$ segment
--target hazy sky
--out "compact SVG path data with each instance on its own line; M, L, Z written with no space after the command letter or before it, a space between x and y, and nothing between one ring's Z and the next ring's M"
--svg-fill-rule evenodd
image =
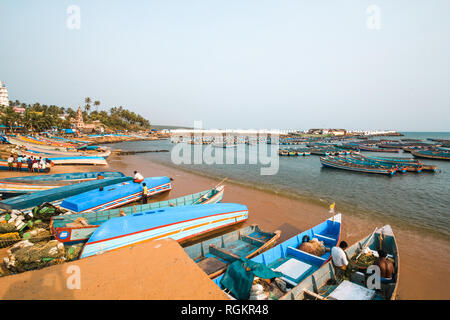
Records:
M414 131L450 131L450 1L446 0L382 0L309 0L180 0L126 1L0 0L0 80L6 82L12 100L77 107L87 95L102 102L101 109L122 105L147 117L154 124L193 125L193 120L202 120L207 128L292 128L335 127L353 129L390 129ZM69 29L67 7L76 4L80 9L80 29ZM370 4L380 8L380 30L369 29L366 20L375 21L374 11L366 12Z

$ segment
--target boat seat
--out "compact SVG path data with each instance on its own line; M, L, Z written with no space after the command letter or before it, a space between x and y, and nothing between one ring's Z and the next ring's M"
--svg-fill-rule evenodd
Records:
M319 234L314 234L314 237L318 238L318 240L327 240L335 242L337 240L334 238L329 237Z
M241 257L223 248L220 248L210 243L209 248L210 253L215 255L226 260L232 261L241 259L239 258Z
M204 259L197 263L197 264L205 273L209 275L214 273L220 270L226 268L227 264L213 257L209 257Z
M262 240L249 236L245 235L243 235L242 234L241 239L252 244L260 245L264 245L266 242Z

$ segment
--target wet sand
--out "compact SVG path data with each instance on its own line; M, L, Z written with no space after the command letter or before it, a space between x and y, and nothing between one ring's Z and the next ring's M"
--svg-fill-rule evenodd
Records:
M449 244L443 240L430 237L422 237L408 230L393 225L400 252L400 280L398 294L398 299L450 299L450 257ZM249 210L249 218L246 224L256 224L265 229L271 231L278 229L282 231L280 242L327 219L330 215L327 208L315 204L262 191L227 182L225 182L226 188L224 195L223 202L234 202L246 205ZM173 190L155 200L173 198L200 191L213 187L220 181L170 167L154 163L138 156L121 156L109 159L109 168L113 170L120 170L127 174L132 174L134 170L138 170L145 176L158 176L165 175L173 178ZM353 243L363 238L372 232L375 227L388 224L384 221L375 221L369 218L365 219L358 218L342 212L343 216L343 225L341 239ZM339 212L339 204L336 204L336 211Z
M393 226L398 243L400 255L400 279L398 295L398 299L450 299L450 257L449 244L443 240L430 237L421 237L413 232L397 226ZM249 212L249 218L246 224L257 224L264 229L271 231L279 229L282 233L280 242L323 221L330 216L327 207L246 187L228 182L224 182L226 186L223 202L234 202L247 205ZM174 179L172 191L156 197L153 201L159 201L201 191L214 187L219 181L171 167L156 164L138 156L116 156L108 158L109 166L53 166L51 173L55 173L79 171L121 171L127 175L132 175L134 170L138 170L145 176L168 176ZM361 219L342 212L343 216L343 226L341 239L351 243L359 240L372 232L375 227L387 224L383 221L375 221L371 218ZM4 171L0 173L0 178L9 176L28 175L27 173L11 173ZM339 203L336 203L336 211L339 212ZM99 266L100 270L105 266ZM155 285L154 290L158 290Z

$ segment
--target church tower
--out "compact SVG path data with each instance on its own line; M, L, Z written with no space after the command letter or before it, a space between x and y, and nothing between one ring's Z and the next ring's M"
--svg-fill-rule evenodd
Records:
M80 129L84 127L83 117L81 109L81 107L78 108L77 117L77 121L76 126L79 130Z

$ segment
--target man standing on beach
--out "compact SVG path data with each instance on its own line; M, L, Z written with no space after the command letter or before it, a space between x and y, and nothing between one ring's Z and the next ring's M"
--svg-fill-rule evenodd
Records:
M143 183L142 201L142 204L147 204L148 192L148 186L147 188L146 183Z
M28 170L29 172L33 172L32 171L33 157L30 156L27 160Z
M17 159L17 171L21 171L23 158L22 157L20 154Z

